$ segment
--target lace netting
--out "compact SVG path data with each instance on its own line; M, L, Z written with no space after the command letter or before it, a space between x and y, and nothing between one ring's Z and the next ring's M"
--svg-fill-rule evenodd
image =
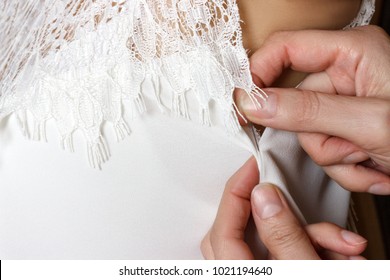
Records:
M0 8L0 119L15 112L25 135L36 140L45 139L45 123L49 120L55 121L59 131L63 148L73 150L72 135L77 129L83 131L87 142L89 159L92 166L99 167L110 155L101 130L102 122L113 123L118 139L122 139L131 132L123 117L123 106L128 110L136 110L141 113L146 110L141 87L147 76L153 81L156 101L160 109L189 119L185 94L195 94L199 104L199 121L210 126L209 104L212 99L223 111L226 129L234 133L240 129L234 109L232 93L235 88L242 88L248 93L262 96L262 92L252 83L247 55L242 45L239 13L235 0L50 0L1 0ZM160 81L163 77L168 81L172 92L172 101L170 106L163 105L159 96ZM373 1L367 0L358 17L351 25L365 23L371 16ZM29 127L26 115L33 116L33 127ZM133 104L124 106L125 101Z
M370 24L370 22L375 12L375 0L362 0L362 4L359 12L355 19L347 26L346 25L345 29L353 28L358 26L362 26Z

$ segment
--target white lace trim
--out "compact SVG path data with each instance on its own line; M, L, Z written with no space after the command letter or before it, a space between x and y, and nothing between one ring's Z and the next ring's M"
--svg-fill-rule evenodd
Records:
M362 0L362 5L358 14L354 20L349 24L345 27L345 29L357 27L358 26L369 25L372 18L375 12L375 0Z
M92 166L99 167L110 155L101 132L102 122L113 123L118 139L123 139L131 131L122 117L124 105L127 109L136 108L141 113L146 110L141 87L146 78L152 79L155 89L155 100L161 109L188 118L185 95L190 92L196 96L200 106L199 118L202 123L210 125L209 104L212 99L222 108L227 131L234 132L240 129L235 113L232 95L234 88L241 88L251 94L261 95L261 91L252 84L248 59L242 44L239 13L235 0L74 0L3 0L0 5L0 118L15 112L26 135L36 140L45 139L45 122L54 118L59 131L63 148L73 150L72 135L77 129L83 131L87 142L89 159ZM172 105L164 106L158 97L161 78L168 80L172 90ZM362 10L353 24L366 23L372 10L371 4L375 1L367 0L362 6ZM33 115L33 127L28 127L27 114ZM132 102L134 106L125 105L125 100Z
M355 19L347 26L346 25L345 29L353 28L359 26L369 25L372 18L375 12L375 0L362 0L362 4L359 12Z

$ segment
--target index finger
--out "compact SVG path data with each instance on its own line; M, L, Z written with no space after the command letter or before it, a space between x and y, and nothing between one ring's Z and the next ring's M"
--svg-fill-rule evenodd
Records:
M251 210L250 198L252 190L259 183L259 176L257 164L255 158L251 157L228 181L225 188L214 224L210 232L210 242L216 259L252 259L253 255L244 240L245 231L250 216Z
M284 69L289 68L298 71L309 73L314 73L323 71L327 69L339 59L343 60L344 66L346 62L345 58L339 57L343 53L350 54L348 49L355 49L359 47L351 43L351 36L346 36L345 32L354 33L350 31L332 31L310 30L302 31L285 31L275 33L268 38L262 47L253 54L250 60L251 64L251 71L253 75L254 82L261 87L269 87L282 73ZM350 64L357 63L357 57L349 58ZM352 70L356 68L351 66L345 68Z

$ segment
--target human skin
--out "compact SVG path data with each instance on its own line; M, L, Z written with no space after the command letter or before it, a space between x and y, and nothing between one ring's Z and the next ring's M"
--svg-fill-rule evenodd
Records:
M275 186L268 184L262 184L257 187L259 177L256 160L252 157L228 180L214 224L202 242L201 247L205 259L253 259L253 255L245 239L245 231L251 212L258 231L259 237L269 249L269 259L363 259L360 255L366 247L368 241L360 236L329 223L321 223L302 226L291 210L287 201L281 191Z
M297 132L300 143L305 150L316 163L324 168L325 172L343 187L352 191L368 192L380 195L390 195L390 149L388 144L390 137L389 119L390 113L390 37L380 27L367 26L344 31L321 31L315 30L277 33L271 36L263 46L251 57L251 69L255 82L267 92L268 98L262 109L255 108L249 98L244 94L237 94L236 101L240 112L251 122L273 128ZM297 89L268 88L287 67L311 73Z
M202 242L202 251L206 259L249 259L254 258L244 239L245 227L252 211L261 238L271 253L271 258L282 259L317 259L322 256L311 245L318 243L314 240L318 238L326 243L321 246L327 253L327 258L356 258L363 248L365 243L364 239L354 244L348 244L342 241L342 229L330 224L318 224L310 225L311 229L301 227L291 212L285 215L279 213L276 218L263 219L256 213L261 213L257 207L259 205L269 205L269 201L264 201L265 193L259 195L252 191L258 180L257 168L249 166L254 164L252 159L229 180L222 199L217 217L213 226ZM308 29L341 29L353 20L361 6L361 1L349 0L342 1L302 0L291 1L287 0L264 1L260 0L238 0L242 20L243 38L244 47L249 50L250 56L263 45L265 39L277 31L286 31ZM279 79L266 86L295 87L306 75L301 73L288 71ZM275 187L267 186L264 190L276 192L282 197L281 193ZM264 200L256 206L256 197ZM284 205L283 209L288 209L287 203L282 199ZM338 244L331 249L327 244ZM323 238L319 235L326 232ZM276 209L273 205L269 209ZM267 66L272 66L270 62Z
M249 57L262 46L263 42L268 36L277 31L285 31L309 29L323 29L330 30L341 29L350 23L356 17L361 5L361 0L264 0L237 0L238 5L242 22L243 42L244 46L249 52ZM287 70L283 76L274 83L274 86L287 87L291 87L295 86L301 82L305 75L304 74Z

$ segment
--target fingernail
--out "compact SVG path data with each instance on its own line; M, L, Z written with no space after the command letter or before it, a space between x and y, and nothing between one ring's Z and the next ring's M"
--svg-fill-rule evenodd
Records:
M380 195L390 195L390 184L388 183L378 183L380 184L376 184L372 185L369 189L369 191L371 194Z
M262 219L268 219L276 215L282 211L283 206L279 196L275 188L271 186L267 185L260 184L259 186L255 188L252 194L252 198L254 202L255 213Z
M353 153L344 158L343 163L346 164L358 163L368 159L368 157L366 153L359 151L355 152L353 152Z
M350 255L349 260L365 260L367 259L362 256L351 256Z
M341 230L341 235L344 240L351 245L356 246L356 245L360 245L368 242L367 241L367 240L359 235L349 231L343 230L342 232Z
M239 97L237 101L237 105L239 109L245 116L254 118L265 119L272 118L276 113L277 104L276 95L268 91L267 92L268 98L265 100L253 94L251 98L248 94L243 94Z

